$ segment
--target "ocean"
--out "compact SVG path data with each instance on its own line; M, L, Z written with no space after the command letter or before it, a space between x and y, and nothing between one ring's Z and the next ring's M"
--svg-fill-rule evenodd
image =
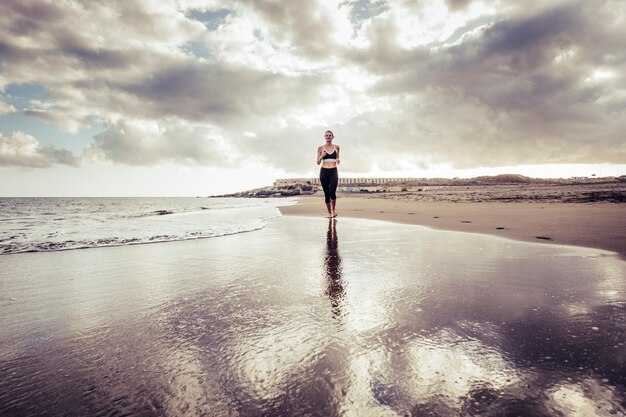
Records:
M278 205L292 204L295 200L283 199L181 198L0 198L0 254L10 254L26 252L40 252L152 243L216 237L259 230L264 227L266 220L279 216Z

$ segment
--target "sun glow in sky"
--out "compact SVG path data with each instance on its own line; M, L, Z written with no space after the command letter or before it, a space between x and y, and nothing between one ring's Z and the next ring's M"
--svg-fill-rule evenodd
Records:
M84 196L203 195L227 193L271 184L275 178L318 176L314 149L323 142L323 131L331 129L342 148L341 176L460 177L514 173L537 177L604 176L626 175L626 59L624 52L626 1L559 0L506 2L499 0L440 0L421 2L402 0L365 0L329 1L115 0L103 2L72 0L4 0L0 6L0 196Z

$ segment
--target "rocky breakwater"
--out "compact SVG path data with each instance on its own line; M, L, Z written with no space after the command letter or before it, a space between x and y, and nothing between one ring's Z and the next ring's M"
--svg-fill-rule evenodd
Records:
M228 194L213 196L211 197L225 197L248 198L259 198L282 197L290 197L304 195L309 195L313 194L317 191L316 187L308 184L291 184L293 185L277 186L270 186Z

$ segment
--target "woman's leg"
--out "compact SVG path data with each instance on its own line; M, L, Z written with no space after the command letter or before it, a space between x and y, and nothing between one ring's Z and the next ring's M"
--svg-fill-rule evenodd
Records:
M330 184L331 176L329 175L331 170L327 169L321 168L320 173L320 182L322 186L324 192L325 202L329 215L332 216L331 200L330 195Z
M337 216L337 212L335 207L336 205L336 191L338 184L338 170L333 168L333 174L330 179L329 186L330 210L332 216L335 217Z

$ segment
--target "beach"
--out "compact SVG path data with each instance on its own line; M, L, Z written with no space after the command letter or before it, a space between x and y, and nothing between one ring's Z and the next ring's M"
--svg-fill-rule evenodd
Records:
M486 234L530 242L559 244L598 248L617 253L626 260L626 207L623 203L599 202L586 202L536 201L532 197L519 198L512 202L502 202L492 196L483 195L471 200L464 196L474 193L466 193L451 196L432 193L420 194L421 199L413 199L402 194L388 195L376 195L348 193L339 193L337 207L339 216L391 221L399 223L421 225L437 229ZM281 207L281 212L286 215L319 216L327 215L322 199L319 195L299 197L297 205Z
M419 203L340 196L338 220L323 218L320 198L300 199L297 205L276 207L275 201L217 201L214 212L188 207L208 207L209 201L159 200L156 207L168 207L179 214L135 217L131 209L120 224L153 226L155 231L180 224L178 239L151 243L132 244L0 255L0 416L98 416L121 415L168 416L457 416L461 415L610 416L626 413L626 348L623 337L626 330L626 261L602 248L563 245L557 235L551 245L539 240L522 241L485 233L440 230L383 218L389 211L400 217L419 211ZM192 223L198 227L210 220L213 229L228 220L228 228L213 237L187 239ZM140 213L156 212L142 200L134 203ZM310 215L293 215L304 208ZM480 217L462 217L477 223Z

